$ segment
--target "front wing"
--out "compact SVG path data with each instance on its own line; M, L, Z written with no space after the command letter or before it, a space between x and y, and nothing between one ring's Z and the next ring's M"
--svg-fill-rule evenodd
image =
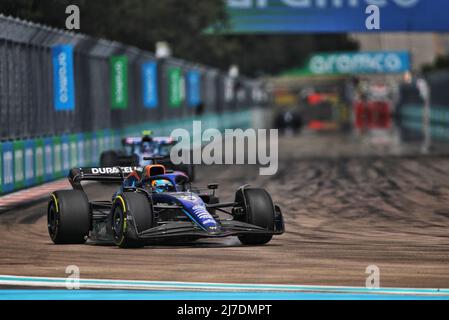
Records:
M215 232L208 232L195 225L190 222L170 222L165 224L142 232L138 234L138 238L144 240L153 240L169 238L173 239L178 237L181 238L185 237L206 238L221 238L231 236L236 236L246 234L248 234L281 235L284 231L282 222L282 228L276 228L276 230L270 231L254 225L234 220L226 220L221 222L220 220L221 228Z

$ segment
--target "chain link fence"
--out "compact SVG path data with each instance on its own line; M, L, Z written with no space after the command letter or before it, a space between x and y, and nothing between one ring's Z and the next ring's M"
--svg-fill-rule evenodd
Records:
M187 117L198 113L197 106L190 106L185 95L178 107L170 106L169 95L169 72L174 68L180 68L182 80L190 70L195 70L201 74L201 111L212 113L241 110L256 105L263 104L264 95L258 100L258 93L252 95L252 91L263 90L260 83L243 78L231 79L221 71L194 63L176 59L157 60L151 53L118 43L67 32L11 18L0 16L0 140L10 140L84 132L107 129L118 129L144 122ZM74 46L75 107L73 111L55 111L53 100L53 83L52 46L69 44ZM127 56L129 73L128 75L129 103L127 109L119 110L111 109L111 80L110 59L114 56ZM143 99L141 69L142 64L153 60L158 64L158 94L160 98L157 107L153 109L143 107ZM226 98L226 81L233 81L232 96ZM189 91L184 80L184 91Z

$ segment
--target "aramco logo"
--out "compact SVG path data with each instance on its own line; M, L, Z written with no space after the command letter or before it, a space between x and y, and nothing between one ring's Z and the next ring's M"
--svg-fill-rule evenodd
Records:
M59 99L61 103L67 103L69 99L68 78L67 67L68 69L67 60L67 55L65 52L61 52L58 56L58 62L59 66L58 70L59 76Z

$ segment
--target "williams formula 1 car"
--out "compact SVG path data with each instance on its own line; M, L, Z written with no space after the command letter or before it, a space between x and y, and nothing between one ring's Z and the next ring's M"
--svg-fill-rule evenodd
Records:
M163 164L166 168L178 171L181 171L188 175L191 181L194 181L194 166L190 164L182 164L176 165L169 161L169 157L171 149L178 142L169 137L153 137L151 129L142 133L142 136L132 137L126 137L122 139L122 150L109 150L102 153L100 157L100 167L114 167L118 166L123 167L143 166L151 164L151 160L146 160L143 158L160 157L165 157Z
M268 243L274 235L281 235L284 231L283 217L279 207L273 203L266 190L244 186L240 187L236 192L234 202L220 202L215 194L218 184L209 184L207 191L193 190L187 176L181 172L168 171L162 164L152 164L142 168L122 167L87 168L73 169L69 172L69 180L74 190L57 191L51 195L48 206L48 229L50 237L55 244L82 244L88 240L95 243L112 243L122 248L139 247L165 241L191 241L203 238L217 238L231 236L237 236L244 245L260 245ZM111 201L89 201L82 185L82 181L107 181L120 183L120 187L111 197Z

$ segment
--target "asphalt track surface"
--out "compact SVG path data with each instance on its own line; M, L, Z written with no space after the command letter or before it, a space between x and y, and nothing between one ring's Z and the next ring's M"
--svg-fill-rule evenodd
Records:
M142 249L124 250L113 246L83 245L55 246L49 239L46 228L46 203L40 203L0 214L0 275L64 277L67 265L76 265L80 267L82 278L235 283L355 286L363 287L367 276L366 267L373 264L380 267L381 287L426 288L449 288L449 157L401 157L402 149L398 146L375 146L350 137L330 136L304 136L285 138L280 141L279 172L274 176L260 176L256 166L221 166L203 167L197 171L197 185L205 185L210 182L220 182L220 200L232 201L236 189L245 183L266 188L283 210L287 232L263 247L242 246L236 237L216 240L202 240L177 246L153 246ZM107 198L111 196L111 190L93 185L90 190L94 198Z

